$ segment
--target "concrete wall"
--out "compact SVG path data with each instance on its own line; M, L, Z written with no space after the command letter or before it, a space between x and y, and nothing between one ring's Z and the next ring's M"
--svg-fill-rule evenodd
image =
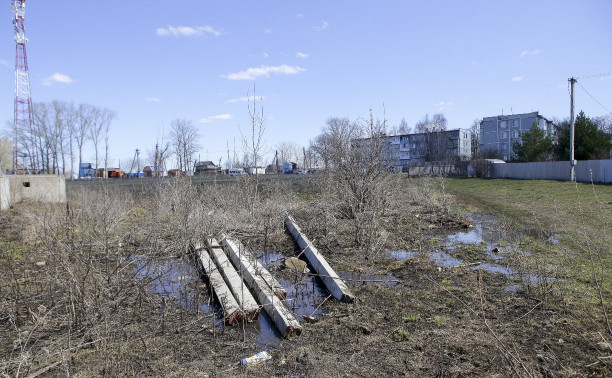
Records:
M444 163L432 162L424 162L418 163L410 163L402 168L402 172L406 173L410 176L435 176L458 177L467 177L467 167L469 162Z
M0 210L5 210L9 209L11 201L9 200L11 199L10 192L10 186L8 177L1 174L0 175Z
M66 202L66 186L64 177L55 175L7 175L10 183L11 201L12 204L22 201L60 202Z
M533 179L544 179L566 181L570 181L570 165L569 161L563 161L559 162L545 162L521 163L491 164L491 178ZM612 183L612 160L589 160L587 161L578 161L575 167L576 181L581 182Z

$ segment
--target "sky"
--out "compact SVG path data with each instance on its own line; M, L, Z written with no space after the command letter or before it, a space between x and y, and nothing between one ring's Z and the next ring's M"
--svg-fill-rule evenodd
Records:
M511 0L466 0L290 1L186 0L174 2L150 0L114 1L27 0L25 27L32 102L65 101L111 109L117 113L110 130L110 155L114 165L129 166L138 147L145 157L169 131L173 119L190 120L200 133L199 159L226 162L228 146L240 156L242 135L249 133L247 98L255 93L266 117L264 139L271 156L278 143L291 142L304 147L319 134L330 117L346 117L352 121L372 115L395 127L404 118L411 127L426 115L442 112L448 120L448 129L469 128L474 120L496 115L537 111L546 118L567 118L570 112L569 77L577 77L576 108L591 116L603 116L612 111L612 74L612 52L612 1L608 0ZM13 122L15 45L10 5L6 2L0 40L0 121ZM93 161L94 152L91 145L84 155Z

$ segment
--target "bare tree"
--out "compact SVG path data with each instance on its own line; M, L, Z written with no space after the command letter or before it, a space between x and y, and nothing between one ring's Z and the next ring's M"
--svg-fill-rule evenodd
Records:
M94 146L95 154L95 165L96 175L98 170L99 164L99 149L98 147L104 126L105 125L101 122L102 118L102 114L101 110L93 106L90 113L91 118L90 119L89 137L92 142ZM102 177L106 177L106 169L101 176Z
M399 135L403 135L410 134L412 130L411 129L405 118L402 118L398 127L398 133Z
M240 128L245 158L245 165L250 165L254 167L255 174L254 176L255 180L252 186L248 181L246 187L250 192L248 195L250 201L249 206L249 214L254 217L255 210L255 206L258 200L259 188L259 172L258 168L265 153L265 142L264 137L266 120L262 104L259 110L257 108L255 85L254 84L252 97L253 101L252 106L250 101L251 97L247 91L249 122L249 134L245 135ZM263 102L262 97L259 102Z
M320 153L325 161L328 180L326 185L333 195L339 199L341 205L336 209L345 217L353 220L355 240L358 244L372 246L378 229L380 220L390 196L391 181L394 175L390 172L390 153L387 143L386 121L375 120L371 112L368 120L361 120L351 123L347 118L330 118L322 132L315 140L313 149Z
M0 174L4 173L3 170L12 170L13 168L12 160L13 150L13 146L12 142L8 139L4 138L0 138Z
M171 128L169 138L177 160L178 169L189 174L192 170L193 158L199 147L199 133L191 121L183 119L176 119L171 122Z
M92 122L92 118L94 115L94 107L90 105L86 104L80 104L77 109L75 135L75 140L77 144L79 152L79 173L78 178L81 179L81 171L80 167L83 162L83 158L82 154L85 143L89 138L90 132L89 132Z
M472 123L471 128L470 126L471 140L471 157L475 157L479 155L480 147L480 121L479 119L475 119Z
M77 132L77 126L78 114L77 110L72 103L64 103L64 119L66 138L68 139L68 143L67 147L70 161L70 178L72 179L74 176L74 145Z
M296 162L299 160L300 152L301 148L295 143L290 141L285 141L277 144L275 149L278 154L278 158L281 163L286 162Z
M260 110L257 109L255 85L252 98L248 92L247 94L248 102L249 124L249 134L246 135L240 130L242 138L243 148L246 159L245 163L257 167L260 163L265 151L265 140L263 139L265 131L266 118L263 110L263 106L262 104ZM252 105L251 103L250 98L254 99ZM260 97L260 102L263 101Z
M105 175L108 167L108 160L109 142L108 144L110 127L112 121L116 118L116 112L109 109L103 109L100 113L100 117L99 121L102 126L104 130L105 150L104 167Z
M436 132L445 131L447 127L447 120L443 113L435 113L431 119L427 113L422 120L418 121L415 125L415 130L417 133L421 133Z

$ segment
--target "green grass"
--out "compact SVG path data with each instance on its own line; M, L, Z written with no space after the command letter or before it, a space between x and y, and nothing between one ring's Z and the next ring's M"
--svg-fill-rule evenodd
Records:
M398 329L396 332L396 340L399 342L407 341L409 340L411 335L409 331L402 329Z
M612 217L612 186L541 180L510 180L498 179L494 180L472 179L448 179L446 189L451 193L456 195L469 206L494 213L501 213L512 220L519 221L526 226L537 230L543 228L553 231L569 233L577 238L582 231L592 238L598 237L603 230L610 230Z
M455 196L472 211L489 213L506 222L510 231L523 234L519 247L531 254L525 257L534 266L547 265L567 278L565 285L569 292L578 297L586 290L595 296L591 265L591 257L593 257L606 302L612 298L612 280L609 276L612 261L612 186L542 180L517 180L449 179L446 183L446 190ZM559 244L547 242L545 237L552 234L557 235ZM496 244L503 247L505 242L501 241Z
M418 316L414 315L406 315L408 316L403 316L402 319L404 323L414 323L418 321Z

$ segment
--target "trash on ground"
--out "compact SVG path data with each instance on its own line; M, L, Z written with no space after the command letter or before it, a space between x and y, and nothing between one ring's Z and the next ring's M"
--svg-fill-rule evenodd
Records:
M242 359L241 362L242 365L250 364L254 364L270 360L271 359L271 355L267 352L266 351L262 351L250 357Z

